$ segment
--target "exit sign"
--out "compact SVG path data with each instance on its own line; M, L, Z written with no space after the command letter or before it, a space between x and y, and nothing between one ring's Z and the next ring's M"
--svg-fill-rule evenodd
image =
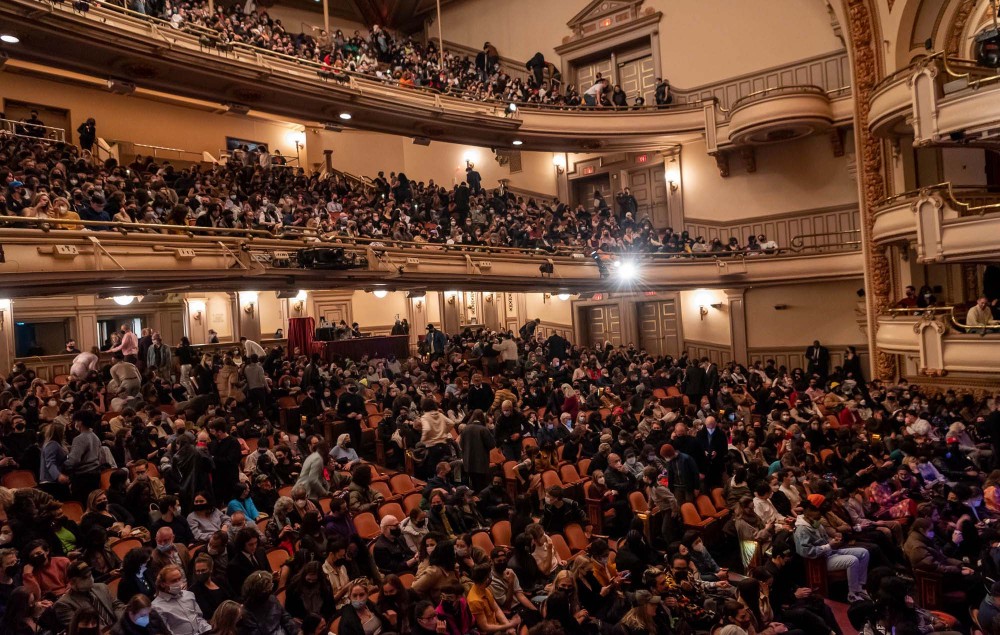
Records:
M600 21L600 26L603 28L608 27L612 25L612 21L611 18L606 18Z
M588 166L583 169L583 174L585 175L589 175L594 173L596 169L592 166Z
M643 164L641 163L646 163L648 159L648 155L646 154L641 154L643 155L638 155L636 158L636 163Z
M591 299L599 301L604 299L604 295L601 293L594 293Z

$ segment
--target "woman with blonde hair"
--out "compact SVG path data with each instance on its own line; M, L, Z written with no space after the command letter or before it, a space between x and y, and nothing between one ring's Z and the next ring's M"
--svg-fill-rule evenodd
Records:
M43 192L39 192L33 197L31 206L23 209L21 216L28 218L33 218L46 219L50 218L51 210L51 200L48 194Z
M211 631L213 635L238 635L237 625L239 621L241 610L240 604L232 600L226 600L221 603L212 616L210 622L212 627Z
M562 384L560 389L564 396L561 407L561 413L569 413L575 419L579 413L580 407L580 399L575 389L569 384Z

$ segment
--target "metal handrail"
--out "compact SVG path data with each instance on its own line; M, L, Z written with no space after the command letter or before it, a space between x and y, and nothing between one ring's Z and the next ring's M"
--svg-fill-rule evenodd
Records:
M51 126L33 124L7 119L0 119L0 130L18 137L39 139L40 141L65 142L66 138L66 133L65 129ZM25 127L40 128L51 132L55 138L43 137L36 137L32 135L27 135L16 132L19 127Z
M791 239L789 249L793 251L798 252L806 248L821 249L827 249L832 247L845 246L859 246L863 243L860 239L861 235L861 229L853 229L851 230L843 230L832 232L823 232L797 235ZM839 241L833 245L805 245L805 239L823 237L833 238L837 236L849 236L857 236L858 240Z
M893 319L899 316L929 317L947 315L949 321L952 326L965 331L971 331L973 334L977 331L983 331L1000 332L1000 324L982 325L971 325L959 321L955 316L955 309L960 308L955 305L947 305L943 306L939 306L904 308L891 308L883 309L881 313Z
M942 306L914 307L896 307L883 309L882 313L894 318L900 315L915 315L913 316L942 314L948 312L953 312L954 305L944 305Z
M962 201L956 195L956 191L974 191L981 192L987 186L965 185L956 185L949 181L914 189L883 199L875 204L876 209L885 208L898 201L923 195L924 192L941 192L951 203L967 212L977 212L981 215L985 214L987 210L1000 210L1000 202L983 205L975 205ZM1000 193L996 193L999 198Z

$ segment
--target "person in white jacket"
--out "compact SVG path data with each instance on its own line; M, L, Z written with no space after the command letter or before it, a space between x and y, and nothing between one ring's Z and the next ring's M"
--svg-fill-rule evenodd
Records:
M505 371L511 372L516 370L518 359L518 348L516 343L510 333L505 333L501 341L497 344L493 344L492 348L499 352L500 361Z
M421 441L426 447L430 447L445 443L451 438L451 432L455 427L457 423L439 411L437 402L431 398L424 398L421 403L421 409L423 413L420 420L422 430Z

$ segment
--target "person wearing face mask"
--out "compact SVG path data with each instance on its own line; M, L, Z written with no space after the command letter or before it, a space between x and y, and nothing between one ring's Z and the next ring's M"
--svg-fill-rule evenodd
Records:
M380 522L381 535L376 539L373 549L373 554L378 570L384 574L393 573L401 574L414 572L419 559L402 538L402 532L397 518L391 515L385 515Z
M156 582L157 594L151 606L154 613L168 628L171 635L199 635L210 630L211 626L204 618L194 594L188 590L180 566L168 565L161 570L157 576Z
M191 528L181 510L181 505L177 496L168 494L160 499L157 504L161 514L159 520L154 522L150 529L155 532L162 527L168 527L172 530L177 542L181 544L189 544L195 541Z
M336 412L338 417L346 422L352 446L356 448L362 448L362 423L367 416L364 400L360 394L360 386L353 381L347 385L347 390L341 394L338 400Z
M337 439L337 444L330 452L330 457L337 462L341 469L350 470L360 459L353 445L349 434L341 434Z
M351 587L349 593L350 603L343 608L338 635L367 635L392 630L389 618L383 613L370 601L367 580L361 579L354 582Z
M90 609L97 613L99 620L99 626L102 630L111 628L118 620L125 608L124 604L112 596L107 586L101 583L95 583L91 567L83 561L78 561L69 566L67 573L70 589L58 599L53 606L57 618L64 627L69 625L75 613L83 609Z
M118 621L111 629L111 635L169 635L170 631L159 615L153 613L151 601L145 594L135 594L127 603L124 611Z
M487 427L483 410L475 410L470 415L460 435L459 442L462 452L463 468L469 477L473 490L479 491L486 487L490 479L490 451L497 446L494 437Z
M266 518L268 515L259 512L250 494L250 487L249 483L245 481L241 481L240 486L240 490L236 497L229 501L226 511L230 518L235 522L234 518L235 514L240 513L247 519L254 523L262 518Z
M407 517L400 522L400 528L404 539L407 545L412 551L417 552L423 539L430 531L428 526L427 515L419 506L413 508L409 513Z

